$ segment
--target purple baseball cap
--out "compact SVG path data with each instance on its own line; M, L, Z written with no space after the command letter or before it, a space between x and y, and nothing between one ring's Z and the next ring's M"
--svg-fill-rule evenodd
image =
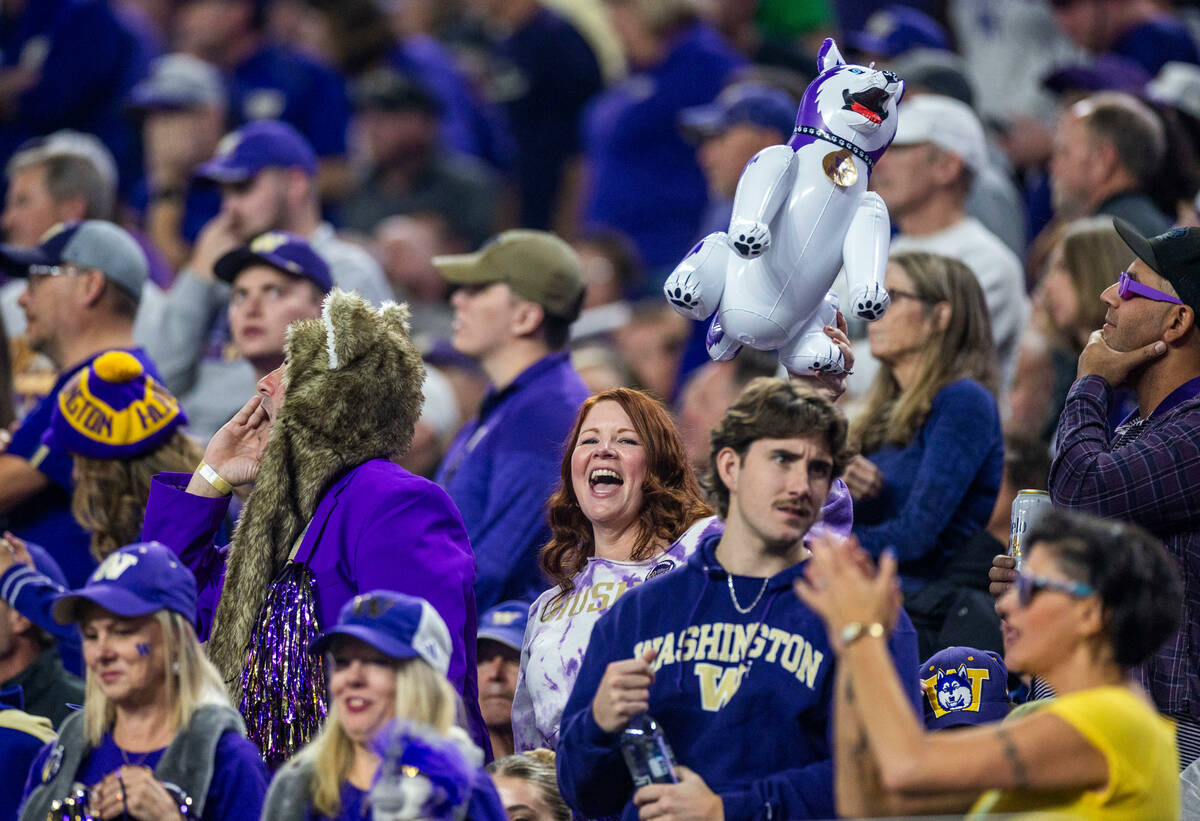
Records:
M477 641L491 640L516 650L521 651L528 618L529 602L513 600L504 602L495 606L484 613L480 619L477 632Z
M219 184L245 182L267 168L299 168L311 177L317 174L317 157L311 145L305 137L291 125L277 120L263 120L248 124L222 138L214 158L198 166L193 173L196 178Z
M918 678L925 686L925 727L930 730L940 730L958 726L969 726L1001 720L1008 714L1011 704L1007 683L1008 671L1003 661L995 652L966 647L954 646L935 653L918 668Z
M153 541L127 545L112 553L97 567L83 587L56 597L52 614L59 624L68 624L80 621L82 608L90 602L118 616L125 617L141 617L164 609L179 613L195 624L197 592L193 574L165 545Z
M950 40L945 28L933 18L918 9L905 5L893 4L871 14L867 19L863 31L849 33L846 38L848 46L854 50L883 57L893 57L915 48L926 48L944 50L950 50Z
M761 127L778 129L786 138L792 133L795 123L797 103L786 92L759 83L745 82L732 85L723 90L711 104L684 109L680 115L681 126L687 134L701 139L713 136L736 125L746 123Z
M1057 94L1075 91L1095 92L1104 91L1119 91L1141 97L1151 77L1140 64L1114 54L1105 54L1097 57L1089 63L1060 66L1043 77L1042 86Z
M270 231L256 237L249 244L230 251L216 261L214 271L217 278L232 284L241 271L252 265L263 264L275 268L288 275L312 281L324 294L332 290L333 282L328 266L324 260L302 236L282 231Z
M444 620L426 600L393 591L377 590L357 596L345 604L339 613L337 624L317 638L308 648L315 653L324 652L338 636L357 638L394 659L421 658L445 677L448 672L452 650L452 640Z

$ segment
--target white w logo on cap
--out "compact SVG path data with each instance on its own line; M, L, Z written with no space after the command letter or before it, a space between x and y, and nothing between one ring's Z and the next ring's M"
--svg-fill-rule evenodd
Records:
M116 580L130 568L138 564L138 558L135 554L118 552L110 555L97 569L93 574L90 580L92 582Z

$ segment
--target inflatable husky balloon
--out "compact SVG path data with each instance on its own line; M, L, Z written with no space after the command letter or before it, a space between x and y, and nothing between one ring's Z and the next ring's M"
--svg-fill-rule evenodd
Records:
M713 360L732 359L743 345L779 352L780 361L792 372L844 372L842 354L823 332L823 325L832 324L839 304L830 290L840 268L845 270L849 286L849 313L869 321L881 317L890 303L883 285L890 233L887 209L878 195L867 190L868 175L895 135L896 111L905 83L889 71L846 64L833 39L826 39L818 57L819 75L806 89L796 118L796 129L787 144L765 148L752 158L739 179L728 233L714 232L698 243L665 282L664 294L677 312L699 321L716 314L708 333L707 348Z

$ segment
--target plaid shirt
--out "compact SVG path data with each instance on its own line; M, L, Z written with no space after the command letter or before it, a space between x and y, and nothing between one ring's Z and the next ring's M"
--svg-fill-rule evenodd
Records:
M1077 380L1071 387L1057 429L1058 452L1052 464L1049 483L1051 498L1056 507L1132 522L1154 533L1178 562L1183 581L1184 597L1180 629L1141 670L1141 678L1161 711L1172 716L1200 719L1200 396L1200 377L1184 384L1164 400L1145 421L1130 417L1110 435L1106 418L1111 389L1102 377L1091 375Z

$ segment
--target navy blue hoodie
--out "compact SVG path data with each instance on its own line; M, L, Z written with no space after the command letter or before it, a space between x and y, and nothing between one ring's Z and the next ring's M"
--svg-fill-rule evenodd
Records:
M650 647L658 648L649 711L662 727L679 763L696 771L723 800L726 819L760 818L793 819L833 817L832 710L835 659L822 620L793 594L792 583L803 571L803 561L767 580L733 576L737 598L743 609L763 594L747 615L740 614L731 603L726 573L714 556L721 534L706 537L684 567L629 590L595 626L577 681L565 708L557 756L559 783L564 799L578 812L591 818L616 815L636 820L632 782L619 751L620 734L607 734L595 722L590 705L608 663L641 655ZM919 708L919 688L912 671L919 662L915 630L904 613L888 644L915 711Z

